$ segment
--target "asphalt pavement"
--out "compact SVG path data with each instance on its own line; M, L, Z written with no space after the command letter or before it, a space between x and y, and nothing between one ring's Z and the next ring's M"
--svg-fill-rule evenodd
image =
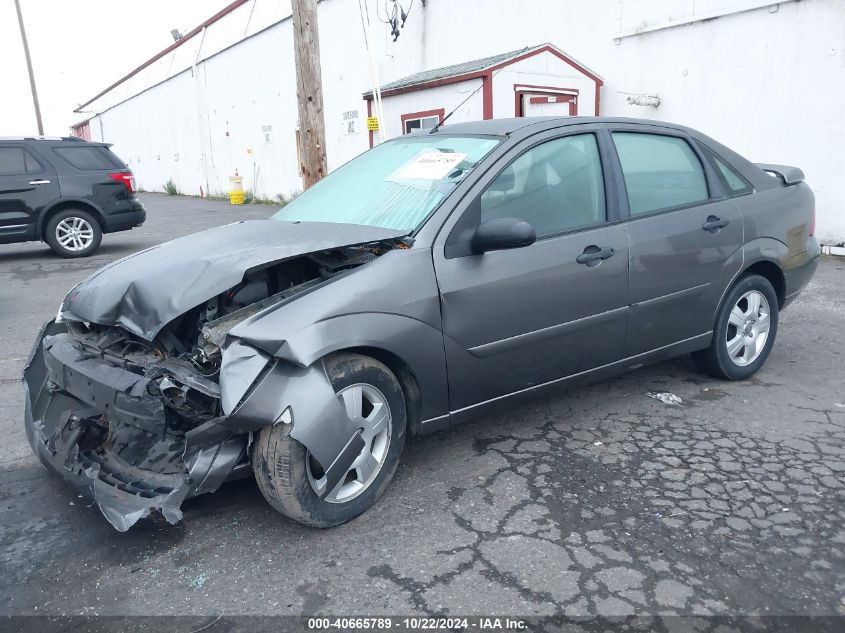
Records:
M265 503L252 479L238 482L184 504L185 519L176 526L148 519L121 535L93 507L46 473L32 454L22 427L23 395L18 379L40 323L52 317L67 289L105 263L168 239L245 218L267 217L274 209L144 193L149 219L141 229L107 236L95 257L79 260L57 259L44 244L0 245L0 608L0 615L19 614L415 614L616 615L639 614L845 615L845 261L825 259L805 293L782 314L778 339L767 365L751 380L729 384L700 375L686 358L647 367L617 378L528 401L476 422L409 442L392 486L375 507L349 524L330 530L308 529L281 516ZM666 404L648 394L674 393L682 404Z

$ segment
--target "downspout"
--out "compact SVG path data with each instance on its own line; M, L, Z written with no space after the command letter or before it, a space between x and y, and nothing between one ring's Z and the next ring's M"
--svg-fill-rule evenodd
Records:
M198 65L199 63L207 27L203 27L201 34L200 41L195 58L192 64L192 71L194 82L196 106L197 107L201 174L201 182L205 182L205 190L201 192L201 197L209 195L209 184L205 143L204 144L205 135L204 131L206 126L203 114L205 98L203 93L204 83L200 81L198 73Z

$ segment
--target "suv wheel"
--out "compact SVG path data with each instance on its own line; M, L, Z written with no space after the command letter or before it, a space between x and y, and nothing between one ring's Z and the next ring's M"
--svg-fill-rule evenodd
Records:
M344 405L348 415L359 423L366 445L337 486L321 498L318 493L321 488L322 468L305 447L290 436L290 425L280 424L262 429L255 444L252 461L256 480L263 495L272 506L290 518L310 526L325 528L339 525L356 517L374 504L387 486L396 470L404 446L406 426L406 407L401 385L389 368L373 358L357 354L339 354L325 359L326 369L338 398Z
M102 237L102 230L98 221L88 212L75 209L66 209L59 212L50 219L45 230L45 240L55 253L63 257L69 258L84 257L92 254L99 247Z
M713 339L709 348L693 353L692 358L699 368L715 377L730 380L740 380L750 377L764 364L773 346L777 331L779 309L777 295L771 283L761 275L751 274L740 278L727 294L716 320Z

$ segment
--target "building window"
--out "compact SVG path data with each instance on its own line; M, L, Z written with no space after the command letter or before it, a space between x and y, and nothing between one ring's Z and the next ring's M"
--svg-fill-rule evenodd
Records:
M423 130L432 128L444 119L445 109L441 109L419 112L410 113L402 115L401 119L403 134L408 134L416 130Z

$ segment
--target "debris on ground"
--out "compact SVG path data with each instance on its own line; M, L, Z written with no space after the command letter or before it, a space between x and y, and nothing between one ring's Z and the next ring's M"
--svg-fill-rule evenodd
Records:
M683 404L682 399L678 396L670 392L648 392L646 395L651 398L658 400L668 405L674 405L678 406Z

